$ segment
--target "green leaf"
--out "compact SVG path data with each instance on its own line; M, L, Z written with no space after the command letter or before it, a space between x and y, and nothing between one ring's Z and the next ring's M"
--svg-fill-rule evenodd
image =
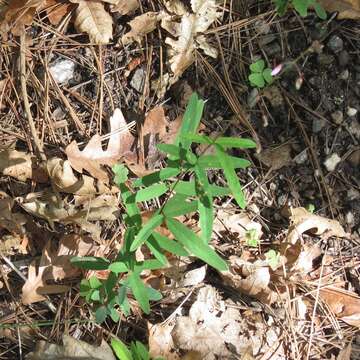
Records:
M106 318L108 314L108 308L107 310L106 306L102 305L103 306L98 307L95 313L95 316L96 322L100 324L105 321Z
M154 232L151 236L157 243L161 248L175 255L180 256L187 256L189 255L187 251L183 248L183 246L176 241L171 239L156 232Z
M324 8L316 1L313 4L314 9L317 15L320 19L325 20L327 19L327 14Z
M295 9L302 17L306 17L307 16L307 12L309 4L308 0L292 0L292 3Z
M241 208L244 209L246 205L245 197L243 193L235 170L230 161L228 161L228 157L223 148L219 144L215 144L216 152L223 169L228 185L236 201Z
M146 287L141 279L137 273L132 273L128 278L128 282L133 294L135 298L138 302L141 308L146 314L150 314L150 308L149 299Z
M180 194L176 194L171 198L167 202L164 207L162 213L167 217L175 217L187 214L189 213L196 212L198 208L198 201L194 200L195 201L186 201L187 199L188 198L184 195Z
M146 188L138 190L133 196L135 202L139 202L148 201L152 199L156 198L164 194L168 189L166 185L164 184L153 184Z
M127 181L129 172L125 165L121 164L115 164L112 168L113 171L115 176L114 178L114 182L119 186L121 183L125 183Z
M191 140L189 141L202 144L206 144L210 145L213 144L213 140L207 136L206 135L192 134L185 134L181 136L181 139Z
M195 164L197 160L196 156L193 154L191 150L188 150L180 146L178 146L170 144L158 144L157 146L159 150L166 153L170 155L172 160L176 159L180 159L186 161L187 161L191 164Z
M111 342L111 346L115 353L118 359L123 360L133 360L131 353L127 347L120 339L112 338Z
M133 242L130 247L130 251L135 251L140 245L146 241L156 227L158 227L163 222L164 216L161 214L156 214L149 220L143 226L135 237L134 241Z
M245 138L229 137L220 137L216 139L215 144L221 145L222 147L227 148L240 148L244 149L251 148L256 148L256 144L253 140Z
M153 287L146 286L147 293L149 298L149 300L154 301L158 301L162 299L162 296L160 292L152 288Z
M150 357L148 349L141 343L142 342L137 341L135 343L138 355L140 356L141 360L150 360Z
M254 86L259 88L263 88L265 85L265 81L263 77L262 73L251 73L248 78L252 86Z
M96 301L100 302L100 291L98 290L94 290L91 295L90 298L92 301Z
M271 84L273 82L272 69L268 68L264 70L262 74L263 74L263 78L264 78L267 84Z
M189 149L192 141L180 138L188 134L196 134L202 116L204 105L204 101L198 98L198 95L194 92L190 98L190 99L185 112L183 116L181 127L179 131L178 135L174 143L176 145L182 144L185 149Z
M156 240L153 236L153 234L152 233L148 239L147 238L146 244L149 249L156 259L164 266L168 264L167 258L166 257L163 253L162 249Z
M217 169L222 168L222 167L219 160L216 156L212 155L201 155L198 159L198 165L204 168L205 169ZM244 169L252 164L251 163L251 162L247 160L240 158L232 156L228 156L229 160L231 160L232 164L235 169L240 168Z
M79 257L75 256L70 259L70 262L77 267L82 269L91 270L107 270L110 263L107 259L99 257Z
M173 188L173 191L179 194L185 195L188 196L193 196L197 195L195 186L195 182L194 180L188 181L180 181L182 180L178 181L177 182ZM222 187L215 185L210 184L208 191L210 192L212 196L223 196L229 194L230 190L228 188Z
M79 290L80 296L84 296L83 297L87 295L91 289L90 286L89 281L86 279L82 279L80 285L80 292Z
M116 274L128 272L129 270L125 263L120 261L121 262L115 262L111 264L108 268L111 271Z
M89 279L89 284L92 289L97 289L101 287L102 286L102 282L95 276L91 276Z
M137 187L142 186L149 186L155 183L166 180L175 176L179 174L181 170L177 168L168 167L161 170L155 172L151 174L145 176L134 181L133 186Z
M261 59L250 65L250 69L252 73L261 73L263 70L265 66L265 64L264 60Z
M139 273L140 273L144 270L153 270L162 269L164 266L162 262L156 259L149 259L141 262L137 262L134 267L134 272Z
M183 244L186 249L191 253L211 266L220 271L223 271L227 270L227 263L208 245L187 227L178 221L174 219L166 219L166 221L168 228L173 234L178 241Z
M116 323L120 320L120 316L117 310L113 308L109 309L111 319Z
M276 269L279 263L280 259L280 253L279 253L272 249L271 249L266 253L265 254L266 258L268 263L270 267L274 270Z

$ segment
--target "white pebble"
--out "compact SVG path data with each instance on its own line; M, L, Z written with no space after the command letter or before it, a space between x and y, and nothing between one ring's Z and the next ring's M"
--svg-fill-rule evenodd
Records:
M356 115L358 110L356 108L348 107L347 110L347 115L350 117L352 117Z
M327 157L327 158L324 163L325 166L328 171L334 171L336 167L341 160L341 158L337 155L339 154L334 153Z
M72 79L74 75L75 65L76 64L72 61L67 59L57 61L49 67L49 70L51 74L55 81L59 84L64 84L68 83L68 81Z

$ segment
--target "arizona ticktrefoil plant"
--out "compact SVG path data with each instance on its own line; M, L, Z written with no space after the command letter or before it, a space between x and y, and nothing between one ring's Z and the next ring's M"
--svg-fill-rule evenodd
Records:
M219 137L215 139L197 133L205 103L198 98L197 94L193 94L185 112L181 128L174 144L159 144L158 148L167 155L167 167L138 179L130 180L127 167L121 163L113 167L114 181L119 188L122 202L125 209L123 220L125 226L124 243L116 258L111 262L105 258L95 257L74 257L71 262L81 268L91 270L109 270L109 277L105 280L100 280L95 277L82 280L80 287L80 293L88 302L92 302L96 308L95 314L97 322L103 322L109 315L114 322L119 320L119 309L126 315L130 313L129 295L136 299L144 313L150 313L150 301L157 301L161 299L161 293L142 282L141 273L145 270L154 270L166 267L168 263L166 253L170 253L176 256L195 256L219 271L227 270L227 262L219 256L209 244L213 230L214 212L213 203L215 197L231 195L242 209L246 206L245 198L235 169L244 169L250 165L249 161L228 154L228 149L235 148L245 149L257 146L251 139L227 137ZM198 212L201 235L197 234L176 218L193 212ZM221 169L227 182L226 188L209 182L208 170ZM142 203L154 200L158 199L161 206L153 210L151 218L144 222L142 215ZM214 148L215 155L196 155L191 148L194 143ZM146 246L153 257L143 261L137 261L135 253L141 246ZM174 235L172 240L157 230L163 225Z

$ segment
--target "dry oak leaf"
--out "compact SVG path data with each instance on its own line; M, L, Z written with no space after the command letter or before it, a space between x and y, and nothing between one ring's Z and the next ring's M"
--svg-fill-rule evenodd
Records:
M99 135L94 135L84 149L81 152L75 140L66 147L66 153L73 169L81 173L84 169L89 172L92 176L104 182L108 182L108 173L101 168L102 165L114 166L121 158L135 158L131 148L134 142L134 138L128 129L127 124L120 109L115 109L113 116L110 119L110 125L111 133L107 148L105 151L102 149L101 138Z
M321 216L316 215L309 212L304 208L295 208L290 210L291 214L290 219L291 223L287 237L289 243L294 244L304 232L309 231L316 235L321 235L325 234L329 237L330 236L345 237L348 235L338 221L325 218Z
M108 44L112 36L112 27L113 23L111 15L105 10L104 5L100 1L84 0L69 0L73 3L77 3L78 5L75 12L75 26L78 31L87 33L89 35L90 41L98 45Z
M353 326L360 327L360 297L355 293L338 288L334 287L328 287L320 290L320 296L323 301L328 305L331 310L335 315L337 317L346 323Z
M22 303L29 304L36 302L45 300L45 295L65 292L68 290L68 286L56 284L48 284L49 281L63 280L67 278L73 278L81 274L81 270L73 266L70 262L71 257L78 256L94 255L99 250L99 246L94 245L94 241L90 238L74 234L64 236L59 242L58 251L52 251L50 240L46 245L43 251L37 273L35 262L31 263L28 273L28 278L22 289Z
M129 32L122 36L121 41L123 45L131 44L134 41L141 44L142 38L147 34L151 32L156 28L157 24L161 19L162 15L157 12L148 12L134 18L134 19L129 22L131 29Z
M38 341L34 351L26 356L26 360L90 360L116 360L112 350L105 340L102 341L100 346L95 346L67 335L63 335L63 345L58 345L43 341Z
M0 191L0 229L3 228L11 233L16 234L20 234L20 235L24 234L25 230L23 227L27 220L26 216L24 214L11 212L14 205L14 200L4 192Z
M40 182L42 183L47 182L48 178L45 170L44 170L39 166L36 165L36 158L27 153L14 150L6 150L0 152L0 173L6 176L10 176L16 178L17 180L24 181L31 179L36 182Z
M358 0L319 0L320 4L329 12L338 12L338 14L337 18L340 19L360 19L360 1Z
M116 0L110 8L112 12L118 12L122 15L125 15L130 14L136 11L139 7L139 1L137 0Z
M51 24L56 26L60 23L63 18L73 10L74 6L72 3L62 2L60 2L56 0L45 0L44 10L46 10L48 18Z

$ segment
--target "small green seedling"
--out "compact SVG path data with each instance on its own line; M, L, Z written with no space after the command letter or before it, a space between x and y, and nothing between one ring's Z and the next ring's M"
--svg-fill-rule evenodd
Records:
M213 205L215 197L222 197L231 194L238 205L243 208L247 205L236 170L244 169L250 165L250 161L232 156L227 152L232 148L244 149L256 147L256 143L250 139L235 137L219 137L215 139L197 133L203 111L204 101L198 98L197 94L193 94L183 117L182 125L174 144L159 144L158 149L167 155L167 167L148 175L134 180L129 178L129 172L125 165L119 163L113 167L115 185L119 186L122 203L125 210L123 221L125 228L123 245L114 261L99 257L75 257L70 260L77 267L88 270L107 270L110 276L105 280L100 280L95 277L82 280L80 287L80 293L86 301L94 305L96 322L101 323L108 317L117 322L120 318L120 314L129 315L131 311L129 297L134 298L145 313L150 313L150 302L161 300L161 293L144 283L141 276L143 271L161 269L168 265L166 253L170 253L176 256L194 256L220 271L228 270L227 262L209 245L212 236L215 211ZM179 216L198 212L201 237L179 220ZM227 187L215 185L209 181L208 171L221 170L227 183ZM194 143L203 144L213 148L216 155L196 155L191 148ZM152 257L143 261L137 261L136 252L142 246L147 247ZM142 217L142 211L146 209L152 203L153 215L146 222ZM172 234L172 240L158 231L160 226L165 226Z
M306 210L311 213L314 213L315 212L315 208L314 204L311 203L307 205Z
M266 85L271 83L273 82L272 69L269 68L265 68L265 64L264 60L261 59L250 65L250 69L251 73L248 78L250 82L253 87L262 88Z
M246 231L246 235L247 245L251 247L258 247L259 243L259 237L256 229L250 229Z
M280 254L274 250L272 249L265 253L266 259L268 263L272 270L275 270L279 264L280 256Z
M282 17L286 12L290 5L298 12L300 16L305 17L308 15L308 9L313 8L320 19L326 20L327 16L326 12L319 2L315 0L273 0L278 14Z
M132 341L129 347L124 344L120 339L114 338L111 341L112 348L116 355L119 360L165 360L159 357L155 358L151 358L148 349L145 345L138 341Z

